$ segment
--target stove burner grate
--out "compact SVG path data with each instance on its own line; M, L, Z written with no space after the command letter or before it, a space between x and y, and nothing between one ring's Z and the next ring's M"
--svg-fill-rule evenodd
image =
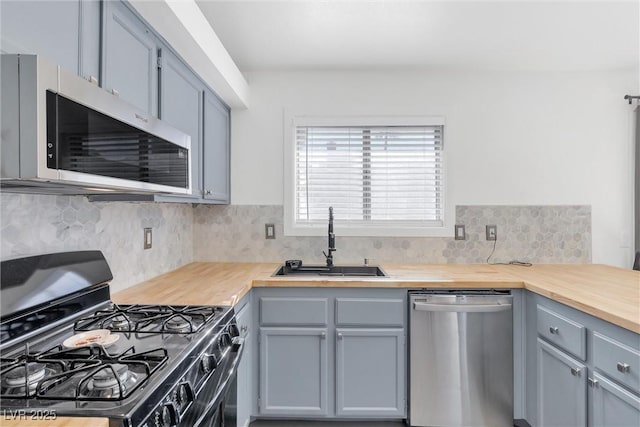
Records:
M121 305L113 304L110 308L97 311L91 315L77 320L74 324L75 331L85 331L95 329L107 329L122 332L159 333L192 334L202 330L203 326L219 315L225 309L220 307L206 306L174 306L152 305Z

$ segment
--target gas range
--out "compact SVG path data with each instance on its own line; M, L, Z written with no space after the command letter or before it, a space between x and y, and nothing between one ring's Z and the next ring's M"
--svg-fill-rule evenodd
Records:
M143 427L212 425L210 420L223 417L225 393L230 389L243 348L232 307L186 306L118 305L109 300L110 271L101 253L92 251L39 256L3 262L1 267L2 281L2 319L0 323L0 415L12 417L26 415L81 416L110 418L110 426ZM42 294L49 296L43 301Z

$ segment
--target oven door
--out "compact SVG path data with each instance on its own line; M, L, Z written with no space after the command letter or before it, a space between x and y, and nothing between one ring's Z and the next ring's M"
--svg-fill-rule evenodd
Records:
M218 368L221 375L214 375L204 386L198 394L193 406L180 421L179 427L211 427L236 426L236 420L237 370L244 347L244 339L236 337L232 348Z

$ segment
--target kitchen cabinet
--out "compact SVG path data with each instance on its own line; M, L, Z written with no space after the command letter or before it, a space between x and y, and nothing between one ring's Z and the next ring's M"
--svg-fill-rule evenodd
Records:
M336 333L336 415L348 417L379 415L403 417L405 412L404 374L405 370L405 338L403 329L357 328L337 328Z
M68 1L54 0L52 1L1 1L0 6L0 39L3 53L28 53L40 55L70 71L86 78L94 77L97 81L99 76L100 28L100 0L80 0Z
M240 337L244 338L244 348L242 358L237 371L237 427L245 427L249 425L253 406L253 397L255 394L253 387L253 377L254 373L253 364L253 355L254 353L252 315L250 293L237 304L236 308L240 308L237 312L237 323L240 333Z
M202 155L203 183L203 196L205 200L222 203L230 203L230 170L229 166L230 160L230 112L228 107L222 103L212 91L207 89L205 93L204 116L204 145Z
M264 417L392 419L406 418L406 289L305 289L254 289L254 299L257 303L253 313L260 328L259 361L259 398L258 417Z
M260 395L258 405L261 414L269 415L300 416L326 416L328 412L327 407L327 388L328 376L327 328L304 328L260 327Z
M640 336L633 332L528 291L526 300L525 361L526 407L526 418L531 426L623 426L640 425L640 374ZM526 354L536 354L536 357L527 357Z
M204 85L190 69L169 49L161 49L160 65L160 108L159 113L160 119L166 122L191 136L191 143L190 154L191 158L192 196L197 198L202 196L202 174L201 155L203 147L203 113Z
M538 419L540 427L570 426L575 427L586 426L587 397L586 366L539 338L538 343L538 408L539 412Z
M141 110L157 117L157 100L158 86L157 82L158 54L158 43L156 37L139 17L122 2L118 1L104 1L103 6L102 65L102 87L112 92Z
M640 426L640 398L614 382L599 373L595 372L592 378L588 378L589 386L590 409L589 420L589 427L619 427Z

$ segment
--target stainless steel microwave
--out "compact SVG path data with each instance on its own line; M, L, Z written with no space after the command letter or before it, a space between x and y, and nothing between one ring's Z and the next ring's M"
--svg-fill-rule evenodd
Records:
M2 191L67 194L95 194L107 191L139 193L158 193L191 194L190 136L139 110L111 93L35 55L4 54L0 57L1 73L1 163L0 186Z

